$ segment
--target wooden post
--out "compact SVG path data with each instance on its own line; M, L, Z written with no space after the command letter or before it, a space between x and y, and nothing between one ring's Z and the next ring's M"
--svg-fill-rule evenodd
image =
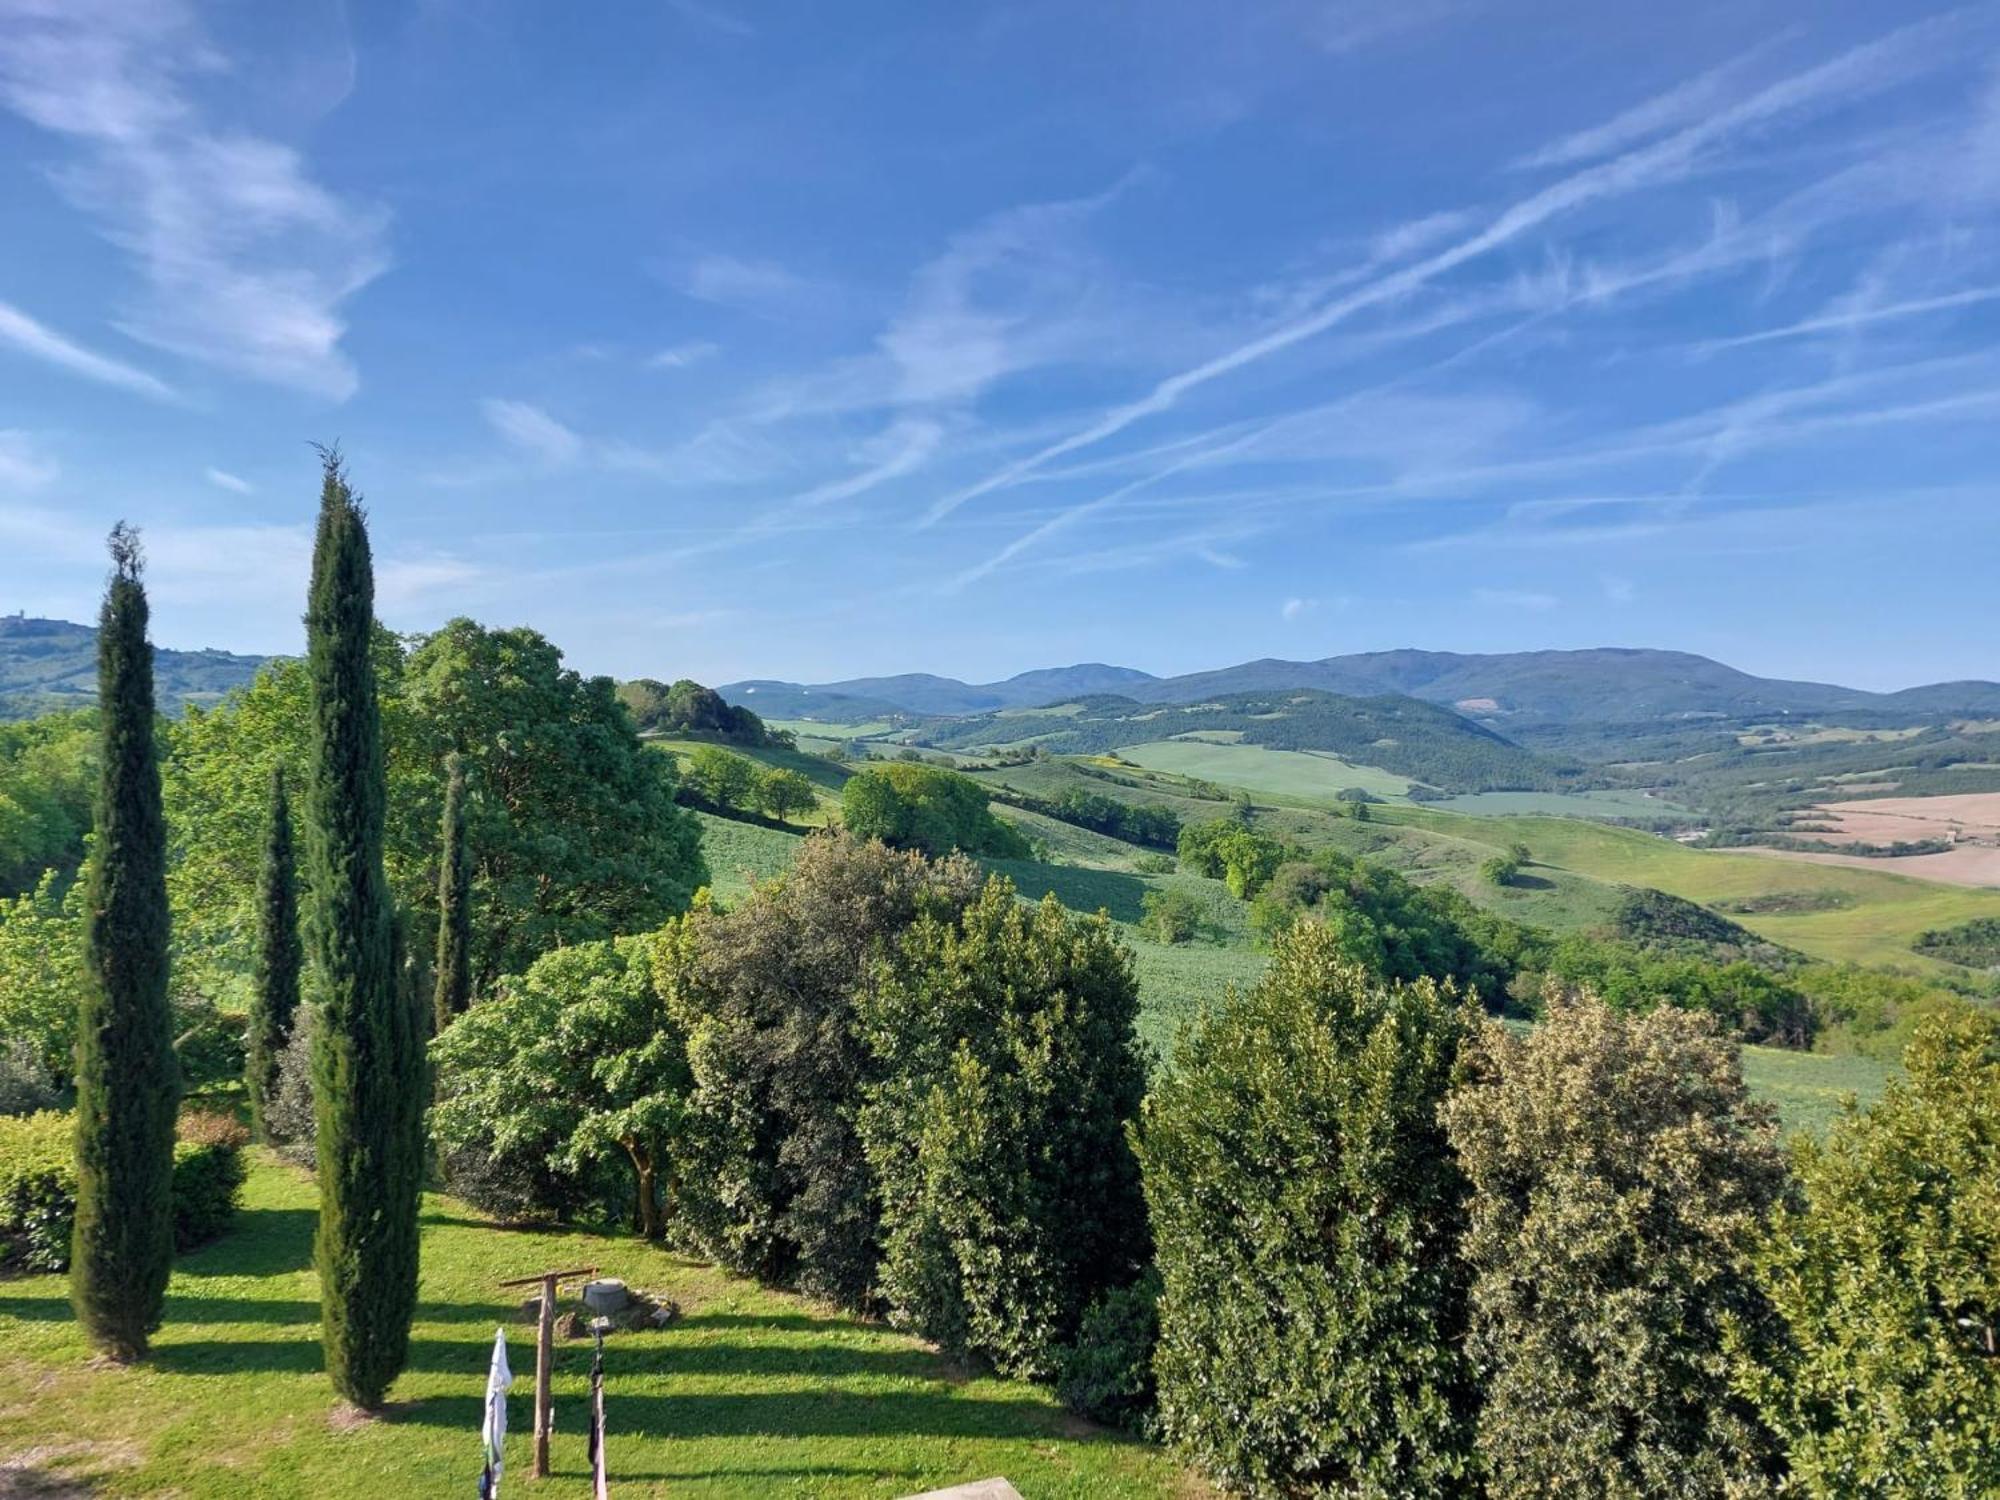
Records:
M537 1337L537 1358L535 1386L533 1478L547 1477L550 1470L549 1448L552 1429L552 1405L551 1390L555 1309L558 1283L563 1280L597 1275L595 1266L562 1271L547 1271L534 1276L504 1281L499 1284L508 1288L539 1284L540 1292Z

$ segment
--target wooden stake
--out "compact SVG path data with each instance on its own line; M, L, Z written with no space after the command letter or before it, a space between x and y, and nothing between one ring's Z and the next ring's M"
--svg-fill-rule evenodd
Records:
M501 1281L502 1288L539 1284L540 1292L537 1338L537 1360L535 1388L533 1478L547 1477L550 1471L549 1451L552 1428L552 1402L551 1389L555 1308L558 1283L563 1280L597 1275L595 1266L563 1271L548 1271L535 1276Z

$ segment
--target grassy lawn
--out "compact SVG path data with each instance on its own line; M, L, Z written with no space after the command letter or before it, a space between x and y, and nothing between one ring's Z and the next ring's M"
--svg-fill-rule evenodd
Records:
M479 1471L479 1422L494 1327L506 1322L513 1370L506 1493L585 1496L588 1344L558 1342L552 1479L528 1479L533 1328L510 1320L514 1296L495 1282L548 1267L585 1265L678 1300L687 1316L667 1332L614 1334L606 1343L608 1449L614 1492L622 1496L897 1496L1004 1473L1028 1496L1131 1497L1202 1493L1158 1449L1080 1425L1038 1387L965 1374L913 1338L736 1280L632 1239L498 1229L441 1196L426 1200L421 1298L410 1363L383 1420L337 1424L317 1342L317 1285L310 1263L316 1192L303 1173L265 1159L253 1170L235 1232L178 1262L153 1360L136 1369L92 1368L58 1277L0 1281L0 1495L402 1498L473 1493Z
M1865 1107L1879 1097L1892 1069L1886 1064L1867 1057L1803 1053L1768 1047L1746 1046L1741 1051L1745 1079L1755 1097L1775 1105L1785 1129L1823 1136L1851 1094Z
M711 887L718 900L727 906L746 896L753 885L791 868L801 837L759 825L742 822L695 810L692 814L701 826L703 851L711 872Z
M1356 765L1321 752L1267 749L1259 746L1176 738L1120 748L1122 758L1142 766L1265 793L1329 802L1344 788L1357 788L1382 797L1398 797L1407 791L1411 780L1373 767Z

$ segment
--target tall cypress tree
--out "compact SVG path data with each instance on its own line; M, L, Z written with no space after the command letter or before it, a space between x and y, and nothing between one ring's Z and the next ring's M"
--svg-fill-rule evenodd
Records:
M76 1159L78 1192L71 1265L71 1295L78 1316L95 1344L116 1360L144 1355L149 1334L159 1325L172 1256L171 1190L175 1120L180 1087L169 1004L169 914L165 880L166 838L155 737L152 649L147 638L148 609L138 537L121 522L109 535L113 572L100 616L98 640L101 766L86 902L86 981L81 999L77 1051Z
M441 830L441 852L438 896L440 912L436 951L435 1030L439 1035L469 1006L471 985L471 856L466 837L465 797L466 781L462 758L455 753L449 758L449 771Z
M421 1102L411 1096L421 1062L412 1008L404 1002L396 963L393 905L382 866L386 794L382 733L373 662L373 572L364 514L352 493L337 453L324 454L323 487L306 621L312 720L306 814L311 950L319 1014L312 1052L320 1209L315 1258L321 1282L323 1342L328 1370L337 1392L362 1408L377 1407L406 1361L418 1271L417 1211L421 1172Z
M264 859L260 874L258 908L258 946L247 1041L246 1080L253 1133L258 1140L267 1140L266 1112L277 1087L281 1056L290 1036L299 999L302 951L298 927L296 866L288 795L282 766L273 766Z

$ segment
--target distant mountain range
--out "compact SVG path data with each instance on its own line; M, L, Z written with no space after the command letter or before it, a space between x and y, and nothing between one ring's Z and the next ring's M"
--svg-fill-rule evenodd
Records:
M964 716L1111 694L1144 703L1190 703L1234 694L1308 689L1353 696L1401 695L1439 704L1490 724L1650 723L1713 716L1736 719L1854 713L1918 719L1950 715L2000 715L2000 682L1952 682L1881 693L1827 684L1757 677L1696 654L1652 649L1597 648L1582 650L1479 654L1401 650L1330 657L1316 661L1258 660L1218 670L1161 678L1135 669L1096 663L1026 672L997 683L974 684L927 674L859 678L817 685L755 679L722 686L721 695L768 718L814 718L847 724L890 715Z
M17 616L0 617L0 718L19 718L60 709L89 706L96 701L96 629L70 622ZM157 705L167 713L177 713L190 702L210 702L249 682L268 658L215 650L181 651L155 647L155 681Z

